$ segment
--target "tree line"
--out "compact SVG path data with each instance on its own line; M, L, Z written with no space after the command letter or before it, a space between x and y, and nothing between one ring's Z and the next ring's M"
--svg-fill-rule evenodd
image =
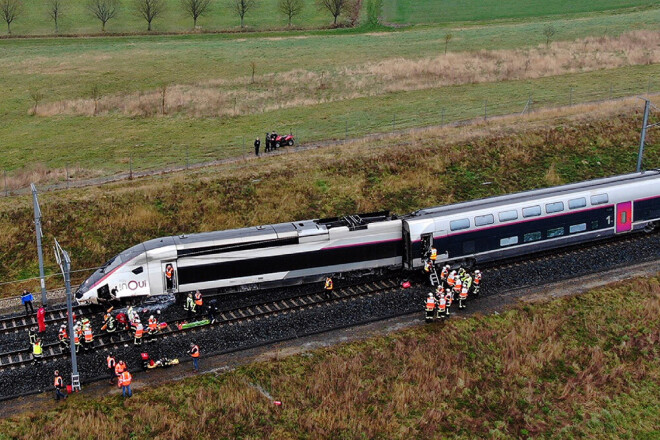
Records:
M217 3L223 3L240 21L240 27L244 28L244 19L246 15L261 5L259 0L179 0L179 10L193 20L193 28L197 28L198 19L208 14ZM320 10L328 12L333 18L333 25L337 25L339 16L351 14L351 23L355 24L359 15L359 10L362 4L361 0L315 0L317 6ZM116 18L122 7L120 0L87 0L85 6L89 15L99 20L102 32L105 32L106 24L111 20ZM152 31L152 22L160 17L168 6L165 0L131 0L130 11L144 19L147 24L147 31ZM24 0L0 0L0 15L7 24L7 32L11 35L11 25L24 11ZM305 7L305 0L277 0L276 8L279 13L288 20L288 27L292 26L293 19L302 13ZM59 20L67 13L68 2L73 0L44 0L44 9L53 22L55 33L59 33ZM377 23L382 10L383 0L367 0L368 23Z

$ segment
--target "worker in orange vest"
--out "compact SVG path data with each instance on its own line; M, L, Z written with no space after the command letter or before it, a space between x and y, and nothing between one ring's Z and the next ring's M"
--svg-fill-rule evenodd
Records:
M467 301L469 287L467 283L462 284L461 292L459 294L459 309L463 309L466 308L465 302Z
M57 402L61 399L65 399L69 396L64 395L61 390L64 388L64 383L63 379L60 375L58 370L55 370L54 375L55 376L54 380L55 396Z
M148 320L148 330L150 334L155 334L158 330L158 320L153 316L155 315L151 315Z
M93 337L93 333L91 325L92 324L88 322L84 325L83 329L85 348L86 350L90 348L92 348L94 339Z
M123 371L119 377L118 386L122 387L122 395L125 399L127 394L129 398L132 397L131 383L132 381L132 375L127 371Z
M199 346L191 342L190 347L192 348L188 351L191 356L193 361L193 369L194 373L199 371L199 366L198 362L200 354Z
M474 286L473 290L473 294L476 296L479 294L480 286L482 278L482 274L480 270L475 270L473 280L473 286Z
M121 360L117 363L116 364L114 369L115 375L118 379L127 368L126 367L126 365L123 360Z
M63 350L69 347L69 338L66 329L66 325L62 324L60 327L58 334L58 339L60 343L62 350Z
M442 269L440 275L440 282L442 287L446 287L447 279L449 274L450 266L451 265L445 265Z
M142 339L144 332L144 328L141 322L137 321L136 323L134 341L134 345L141 345L142 343Z
M425 309L426 313L426 322L430 322L433 321L436 304L435 299L433 293L429 293L427 298L426 301Z
M453 302L453 296L452 289L448 287L445 291L446 309L446 316L450 316L450 308Z
M441 286L438 287L439 291L438 293L436 312L436 318L440 319L445 318L447 310L447 302L446 298L443 293L443 290Z
M108 354L106 358L107 365L109 376L109 384L113 386L116 376L115 370L116 368L116 361L113 355L112 354Z
M324 286L324 290L326 299L331 299L332 297L332 293L334 286L334 285L333 281L331 277L326 277Z
M431 261L432 264L436 264L435 263L437 259L437 249L433 247L431 247L430 251L430 255L429 257Z
M173 290L174 288L174 270L172 264L167 264L165 273L166 277L166 287L168 292Z
M449 288L453 288L456 280L458 278L457 273L454 269L453 271L451 271L447 277L447 285Z
M196 307L196 313L203 313L203 302L202 293L198 290L197 290L194 295L194 300Z

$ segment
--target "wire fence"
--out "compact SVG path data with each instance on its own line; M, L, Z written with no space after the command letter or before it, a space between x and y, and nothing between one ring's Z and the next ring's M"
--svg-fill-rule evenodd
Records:
M436 126L457 125L496 117L529 114L541 109L563 108L577 105L619 100L636 96L660 92L660 80L650 76L647 81L635 85L585 88L567 87L563 93L557 93L556 88L545 90L536 88L531 91L522 89L512 94L510 100L497 100L486 97L467 97L460 102L432 102L425 109L409 106L397 111L386 108L375 108L345 116L335 116L316 121L311 125L288 126L286 132L294 135L296 144L292 147L282 147L274 153L264 153L264 141L261 150L263 154L288 154L311 148L333 145L350 140L360 138L374 139L411 130ZM182 145L153 148L153 153L130 153L124 164L124 170L92 178L76 178L76 166L67 166L54 172L44 171L44 175L59 175L53 180L40 182L39 191L60 190L77 187L91 186L141 177L175 172L246 160L254 155L253 146L254 134L229 139L221 145L209 146ZM12 173L3 170L4 186L1 195L7 197L30 194L29 182L22 185L13 183L22 180L15 178L20 171ZM163 149L169 151L165 157L162 153Z

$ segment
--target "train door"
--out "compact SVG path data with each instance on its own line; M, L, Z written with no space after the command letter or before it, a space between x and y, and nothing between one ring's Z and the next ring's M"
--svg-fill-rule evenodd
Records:
M624 202L616 204L616 233L629 232L632 228L632 202Z
M423 234L420 236L421 240L421 257L423 260L426 256L428 252L429 253L431 248L433 245L433 234L431 233L426 233L428 234Z
M403 267L406 269L412 269L413 265L412 251L411 240L411 235L409 226L406 221L402 222L403 238Z
M162 264L163 284L166 288L166 292L170 292L175 293L178 291L178 276L176 262L166 262Z

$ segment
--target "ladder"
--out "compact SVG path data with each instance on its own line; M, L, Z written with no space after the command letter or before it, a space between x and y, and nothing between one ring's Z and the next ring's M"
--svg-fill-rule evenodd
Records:
M440 283L440 281L434 264L432 267L429 277L431 284L434 287L439 285Z
M72 374L71 379L71 386L73 391L81 391L80 376L77 374Z

